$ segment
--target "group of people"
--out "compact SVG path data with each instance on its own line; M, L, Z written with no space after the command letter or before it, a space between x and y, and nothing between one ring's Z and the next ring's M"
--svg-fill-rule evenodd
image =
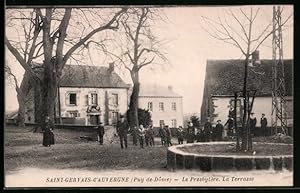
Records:
M171 131L168 125L161 125L159 129L159 135L161 139L161 145L164 146L168 146L166 147L172 146L171 137L172 139Z

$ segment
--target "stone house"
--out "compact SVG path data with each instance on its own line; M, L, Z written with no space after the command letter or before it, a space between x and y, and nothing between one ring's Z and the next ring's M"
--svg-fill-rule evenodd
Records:
M234 92L238 91L242 91L243 85L244 67L243 60L207 60L203 99L201 109L201 122L203 125L207 118L208 118L214 126L219 118L223 126L228 119L229 109L234 106ZM260 127L260 118L262 113L265 114L268 121L268 127L271 127L272 113L272 68L273 60L261 60L262 63L253 68L250 67L248 73L248 89L258 90L257 91L254 101L252 112L254 112L257 119L257 127ZM288 126L293 127L293 82L292 76L293 60L284 60L285 72L286 103L286 117L288 121ZM243 100L241 94L239 95L237 103L237 120L239 127L241 124L242 120L241 120L243 108Z
M149 110L151 114L154 127L158 127L162 124L167 125L172 128L178 128L179 126L183 126L183 110L182 101L183 97L175 92L171 86L167 87L160 86L154 85L141 84L140 88L139 101L139 108L145 109Z

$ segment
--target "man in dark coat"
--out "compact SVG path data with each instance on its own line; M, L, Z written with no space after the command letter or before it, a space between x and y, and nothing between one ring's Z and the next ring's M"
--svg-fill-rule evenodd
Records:
M265 140L267 133L267 118L266 118L264 113L263 112L260 123L261 125L261 131L264 137L264 141Z
M211 140L212 129L212 125L209 120L208 118L206 122L204 125L205 137L205 141L208 142Z
M143 125L140 125L138 132L139 139L140 143L140 147L143 148L144 148L144 144L146 132L145 127L144 129Z
M165 126L166 140L166 146L169 146L167 147L172 146L171 137L171 131L169 127L168 126L168 125Z
M123 141L125 144L125 148L127 148L127 135L129 127L129 125L127 121L125 119L123 115L120 116L120 121L118 121L117 126L117 132L119 136L120 140L120 144L122 149L124 148L123 145Z
M182 126L179 126L179 129L178 127L177 132L178 144L183 144L183 140L184 136Z
M187 131L187 143L194 143L195 137L195 128L194 128L192 123L190 122L188 122Z
M222 135L224 128L222 124L221 125L221 120L218 120L215 129L216 127L216 139L217 141L221 141L222 139Z
M154 140L154 130L152 125L150 125L147 131L147 134L149 138L149 144L151 147L155 145Z
M103 145L103 137L105 133L103 124L104 123L100 122L97 128L98 141L100 145Z
M163 129L163 125L161 125L159 131L159 135L161 139L161 143L163 147L164 146L166 142L166 133L164 127Z
M255 132L255 129L257 122L256 116L255 118L253 111L250 115L249 124L251 136L253 136Z
M50 118L48 115L45 120L45 126L43 130L43 146L48 147L55 143L53 129L53 124L50 120Z
M230 116L229 116L227 121L224 125L224 128L227 124L228 125L227 128L227 136L233 137L233 131L234 121L232 117Z

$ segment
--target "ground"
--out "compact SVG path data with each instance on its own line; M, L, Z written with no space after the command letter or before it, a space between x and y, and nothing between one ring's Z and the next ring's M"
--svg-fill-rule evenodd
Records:
M5 127L5 167L6 171L17 170L26 167L69 169L75 168L80 169L88 169L92 170L103 169L165 169L166 163L166 156L167 148L157 144L161 143L156 139L157 147L147 147L142 149L138 146L133 146L130 140L128 149L121 149L117 139L116 142L102 145L95 141L88 141L80 138L79 136L90 135L94 133L79 131L74 131L63 129L59 129L55 130L55 136L56 144L50 147L42 147L42 133L33 133L29 127L24 128L10 127Z
M239 172L235 171L227 172L203 172L190 170L180 171L169 171L166 167L167 148L160 145L160 138L155 138L157 147L150 147L142 149L138 146L133 146L130 139L128 150L121 149L118 142L109 143L106 139L104 146L100 145L95 141L88 141L80 138L80 136L89 136L94 135L95 138L96 133L80 131L74 131L63 129L56 129L55 134L56 144L50 147L42 147L42 133L33 133L30 128L5 127L5 187L89 187L147 186L208 186L248 186L289 186L293 185L293 173L290 171L285 171L279 172L270 170L268 171L251 171ZM227 182L222 180L225 178L231 179L242 176L253 180L244 182L236 181ZM123 179L124 178L130 178L128 183L122 183L117 181L111 182L111 180ZM175 138L172 141L175 145L177 140ZM208 181L211 179L219 179L216 181ZM86 181L86 179L92 179L92 181ZM101 179L109 181L98 181ZM79 184L77 180L82 180ZM149 179L155 180L150 182Z

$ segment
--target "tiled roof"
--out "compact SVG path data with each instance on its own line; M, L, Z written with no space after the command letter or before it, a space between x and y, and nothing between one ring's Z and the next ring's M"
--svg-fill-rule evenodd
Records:
M207 63L206 69L205 88L208 93L206 94L215 95L233 95L235 91L242 91L243 85L244 69L243 60L208 60ZM261 60L261 64L260 64L253 68L249 68L248 75L248 88L257 90L256 96L271 96L272 90L272 68L273 60ZM286 94L290 96L292 95L293 73L293 60L284 60L285 82Z
M114 72L115 71L110 72L108 67L98 66L76 65L66 65L63 70L60 82L60 86L63 87L79 87L102 88L128 88L129 86L122 80L118 74Z
M173 89L166 87L161 86L153 84L141 84L140 86L140 90L139 97L175 97L177 98L182 97L182 96L173 91Z

